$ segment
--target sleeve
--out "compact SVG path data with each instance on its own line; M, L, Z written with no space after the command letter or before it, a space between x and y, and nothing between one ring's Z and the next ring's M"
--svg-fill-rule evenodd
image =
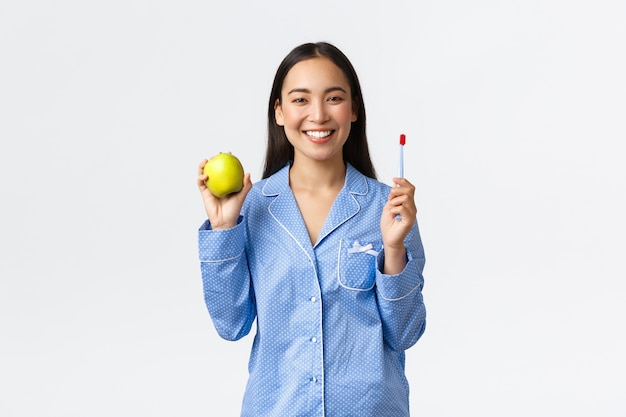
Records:
M424 282L422 273L425 265L425 256L418 227L417 221L405 240L405 244L407 251L407 263L403 271L396 275L386 275L381 272L384 264L384 249L379 253L376 281L376 287L379 311L383 325L383 336L387 345L394 351L403 351L414 345L422 335L425 329L426 321L426 309L423 301L422 290Z
M218 334L226 340L237 340L248 334L256 315L256 310L245 248L245 240L244 225L240 216L238 225L230 229L222 230L212 230L208 220L199 228L198 235L199 257L201 269L205 303Z

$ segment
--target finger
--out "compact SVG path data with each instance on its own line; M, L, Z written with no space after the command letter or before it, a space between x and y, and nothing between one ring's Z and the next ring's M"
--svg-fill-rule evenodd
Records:
M405 178L394 177L392 180L394 183L394 184L398 185L402 187L413 187L413 185L410 181Z
M394 198L388 202L389 207L390 211L396 214L400 214L400 211L404 215L412 216L416 215L417 211L416 206L414 200L405 195L403 195Z
M204 172L204 168L206 164L208 161L207 159L203 159L198 166L198 170L197 185L199 187L200 191L202 191L207 188L206 187L206 182L208 178L208 177Z
M242 189L236 194L242 197L244 200L247 195L247 193L251 190L253 185L251 179L250 173L246 173L244 176Z
M251 176L249 172L244 175L243 186L244 189L248 189L252 188Z
M415 189L414 185L404 178L394 178L393 181L396 186L392 188L391 192L406 192L410 194L410 195L414 195Z
M405 188L399 187L393 187L388 196L388 200L390 201L401 196L407 196L409 191Z
M408 200L404 195L403 197L399 197L389 202L390 204L390 209L395 211L400 210L409 210L410 212L411 205L410 200Z
M201 163L199 164L198 169L198 174L200 175L204 174L204 167L208 161L207 159L203 159Z
M416 213L416 206L414 201L410 196L406 195L401 195L395 197L388 201L392 208L393 207L404 207L410 211L411 212L415 211Z
M402 218L403 219L410 220L411 225L414 221L415 221L417 213L416 208L408 205L403 205L398 207L399 211L398 215L399 214Z
M394 187L391 187L391 189L389 195L392 198L396 196L403 195L409 195L412 199L415 193L415 187L414 187L409 183L403 183L398 186Z

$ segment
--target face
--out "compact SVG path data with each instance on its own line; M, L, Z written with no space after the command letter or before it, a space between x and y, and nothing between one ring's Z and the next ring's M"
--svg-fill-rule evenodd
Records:
M303 158L319 161L343 162L342 149L349 135L352 122L356 121L357 113L353 106L349 82L343 71L327 58L317 57L299 62L290 69L284 80L281 93L281 100L275 103L275 115L277 124L284 127L286 136L294 148L294 163Z

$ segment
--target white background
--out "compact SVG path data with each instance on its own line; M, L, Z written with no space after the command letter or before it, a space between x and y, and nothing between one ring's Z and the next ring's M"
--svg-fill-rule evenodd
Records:
M380 179L387 184L395 174L398 134L407 134L405 175L417 186L418 215L427 256L425 296L429 320L425 336L406 354L413 415L428 417L626 416L626 269L624 265L626 171L623 160L626 135L626 3L622 0L573 1L447 0L364 2L360 0L307 2L282 1L216 2L187 0L31 1L3 1L0 7L0 417L169 416L237 416L243 391L251 336L235 343L220 340L203 305L195 232L205 217L195 183L199 160L223 150L237 154L255 181L260 179L265 145L267 99L275 70L283 56L301 42L327 40L342 48L357 68L365 94L370 144Z

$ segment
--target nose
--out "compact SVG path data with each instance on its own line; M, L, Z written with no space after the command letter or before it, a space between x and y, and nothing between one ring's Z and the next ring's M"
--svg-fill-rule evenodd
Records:
M324 100L316 100L311 104L310 111L310 116L309 114L310 121L321 124L327 121L329 116L326 108Z

